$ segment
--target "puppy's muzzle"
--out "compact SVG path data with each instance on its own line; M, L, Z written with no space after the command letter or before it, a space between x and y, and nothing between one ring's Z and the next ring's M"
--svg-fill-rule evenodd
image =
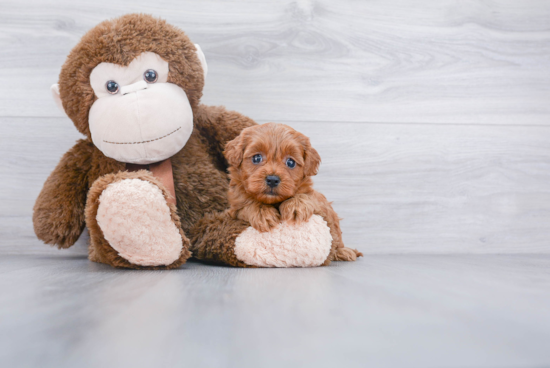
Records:
M274 188L278 186L279 185L281 180L280 180L279 176L271 175L270 175L266 177L266 183L270 188Z

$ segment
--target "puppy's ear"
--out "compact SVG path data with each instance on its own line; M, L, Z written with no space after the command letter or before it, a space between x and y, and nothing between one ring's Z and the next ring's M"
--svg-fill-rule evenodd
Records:
M304 176L313 176L317 174L321 161L320 156L317 151L313 148L308 140L305 147L304 156Z
M224 152L224 155L230 166L239 167L243 159L244 147L242 134L226 144Z

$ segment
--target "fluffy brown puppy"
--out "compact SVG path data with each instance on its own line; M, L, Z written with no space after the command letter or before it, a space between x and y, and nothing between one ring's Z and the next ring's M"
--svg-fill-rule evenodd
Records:
M321 159L318 153L311 145L310 141L306 136L290 127L282 124L269 123L245 128L239 136L227 144L224 154L229 164L230 182L228 197L230 206L229 213L232 217L249 222L252 227L261 232L268 232L282 222L301 223L309 220L313 214L318 214L328 223L332 237L332 260L354 261L357 256L363 256L360 252L344 247L338 216L324 195L314 190L311 177L317 174Z

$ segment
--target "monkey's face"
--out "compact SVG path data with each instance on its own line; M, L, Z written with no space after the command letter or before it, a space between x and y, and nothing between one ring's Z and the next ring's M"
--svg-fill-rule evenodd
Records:
M92 139L96 147L102 151L106 156L122 162L138 164L148 164L164 160L174 155L185 145L193 130L193 113L187 96L184 90L176 84L168 83L169 64L158 55L151 52L144 52L137 57L127 66L102 62L94 68L90 76L90 83L97 99L90 108L88 121Z

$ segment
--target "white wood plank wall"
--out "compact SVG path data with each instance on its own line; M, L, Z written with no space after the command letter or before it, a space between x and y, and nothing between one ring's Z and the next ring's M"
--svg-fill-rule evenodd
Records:
M141 1L68 1L0 0L0 157L0 253L53 252L34 238L31 221L32 205L44 181L61 156L80 137L69 120L61 115L50 98L49 86L56 82L61 64L83 33L102 20L134 11L155 14L182 28L204 51L210 67L203 103L220 104L246 114L261 123L269 121L288 123L311 137L324 162L315 185L331 199L342 218L345 243L369 253L550 253L550 1L523 1L393 1L289 1L285 0L253 1Z

